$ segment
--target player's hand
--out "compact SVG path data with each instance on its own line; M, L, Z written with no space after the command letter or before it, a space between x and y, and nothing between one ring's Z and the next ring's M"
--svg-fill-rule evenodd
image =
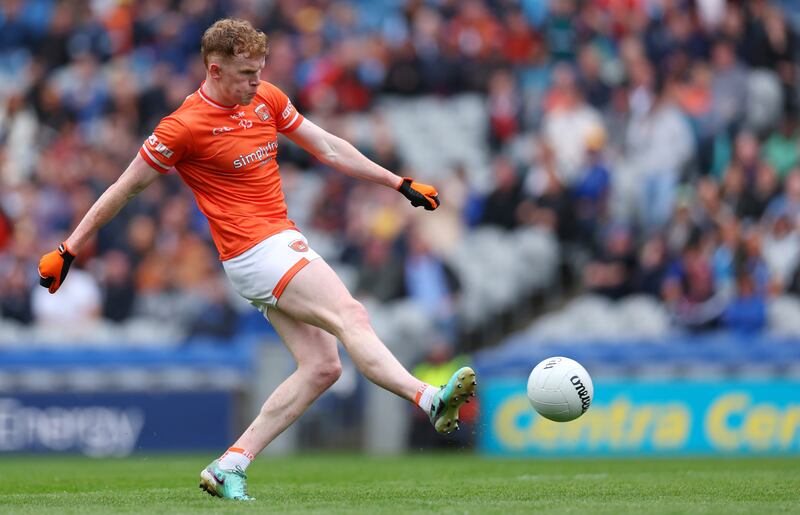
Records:
M413 207L423 207L429 211L436 209L440 204L437 190L432 186L416 182L411 178L405 177L397 189L410 201Z
M61 243L56 250L46 254L40 259L38 269L40 277L40 285L47 288L51 294L55 293L64 281L75 255L70 252L65 243Z

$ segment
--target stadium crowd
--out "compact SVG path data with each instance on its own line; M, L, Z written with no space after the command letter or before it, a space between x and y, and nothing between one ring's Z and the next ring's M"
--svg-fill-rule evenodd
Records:
M60 242L104 189L117 178L154 126L200 84L205 72L197 51L203 30L222 15L246 18L270 36L270 52L265 77L283 89L306 116L352 141L377 162L404 175L416 175L396 147L391 126L373 109L385 95L413 98L478 93L485 99L492 189L484 191L458 166L432 177L460 232L485 224L512 230L533 224L554 231L583 289L613 298L641 292L663 299L680 326L696 329L722 326L744 330L762 329L768 296L800 292L800 167L797 54L800 7L789 0L399 0L378 2L317 0L189 0L99 1L9 0L0 4L0 314L21 324L78 324L100 317L117 323L136 317L180 323L191 334L226 336L236 332L241 315L232 303L204 219L174 173L157 182L131 202L80 256L57 297L38 286L37 259ZM335 237L342 253L335 258L358 269L357 292L383 301L409 296L440 316L444 328L456 323L452 301L460 285L424 224L396 195L333 173L289 145L283 145L281 169L290 199L303 173L322 177L323 186L303 203L290 203L290 214L302 228ZM352 118L368 119L370 137L362 138Z

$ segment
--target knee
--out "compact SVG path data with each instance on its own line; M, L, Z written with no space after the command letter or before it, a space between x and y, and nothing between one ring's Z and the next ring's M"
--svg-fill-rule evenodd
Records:
M337 336L343 341L342 335L348 331L365 329L369 327L369 317L366 309L361 303L356 300L351 298L347 303L342 306L340 313L340 327Z
M332 359L315 364L309 370L311 377L312 384L316 386L319 391L323 391L329 388L338 380L342 373L342 366L337 356L335 359Z

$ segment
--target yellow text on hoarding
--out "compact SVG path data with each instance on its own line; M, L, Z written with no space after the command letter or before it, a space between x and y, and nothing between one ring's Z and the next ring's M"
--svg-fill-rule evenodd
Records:
M552 422L534 413L525 394L507 397L498 408L492 421L494 433L505 448L513 449L537 448L544 450L567 450L573 448L591 449L606 448L612 450L638 450L647 444L656 450L681 449L689 436L692 421L690 411L684 403L677 402L633 404L625 397L617 397L609 405L593 405L586 414L574 421L567 423Z
M754 403L749 394L742 392L735 392L720 396L710 405L705 418L705 432L709 442L717 449L726 450L736 450L746 448L757 450L787 450L796 445L800 431L800 404L791 404L779 407L773 403L766 402Z

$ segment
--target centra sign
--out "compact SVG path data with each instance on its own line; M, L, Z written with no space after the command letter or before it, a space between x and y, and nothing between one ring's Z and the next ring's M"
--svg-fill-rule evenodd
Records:
M755 454L800 453L800 382L784 381L745 382L741 381L701 382L600 382L595 385L595 400L588 412L577 420L566 423L556 423L539 416L533 411L525 394L524 381L503 379L490 380L483 387L479 446L482 451L493 454L519 455L566 454L578 455L649 454Z

